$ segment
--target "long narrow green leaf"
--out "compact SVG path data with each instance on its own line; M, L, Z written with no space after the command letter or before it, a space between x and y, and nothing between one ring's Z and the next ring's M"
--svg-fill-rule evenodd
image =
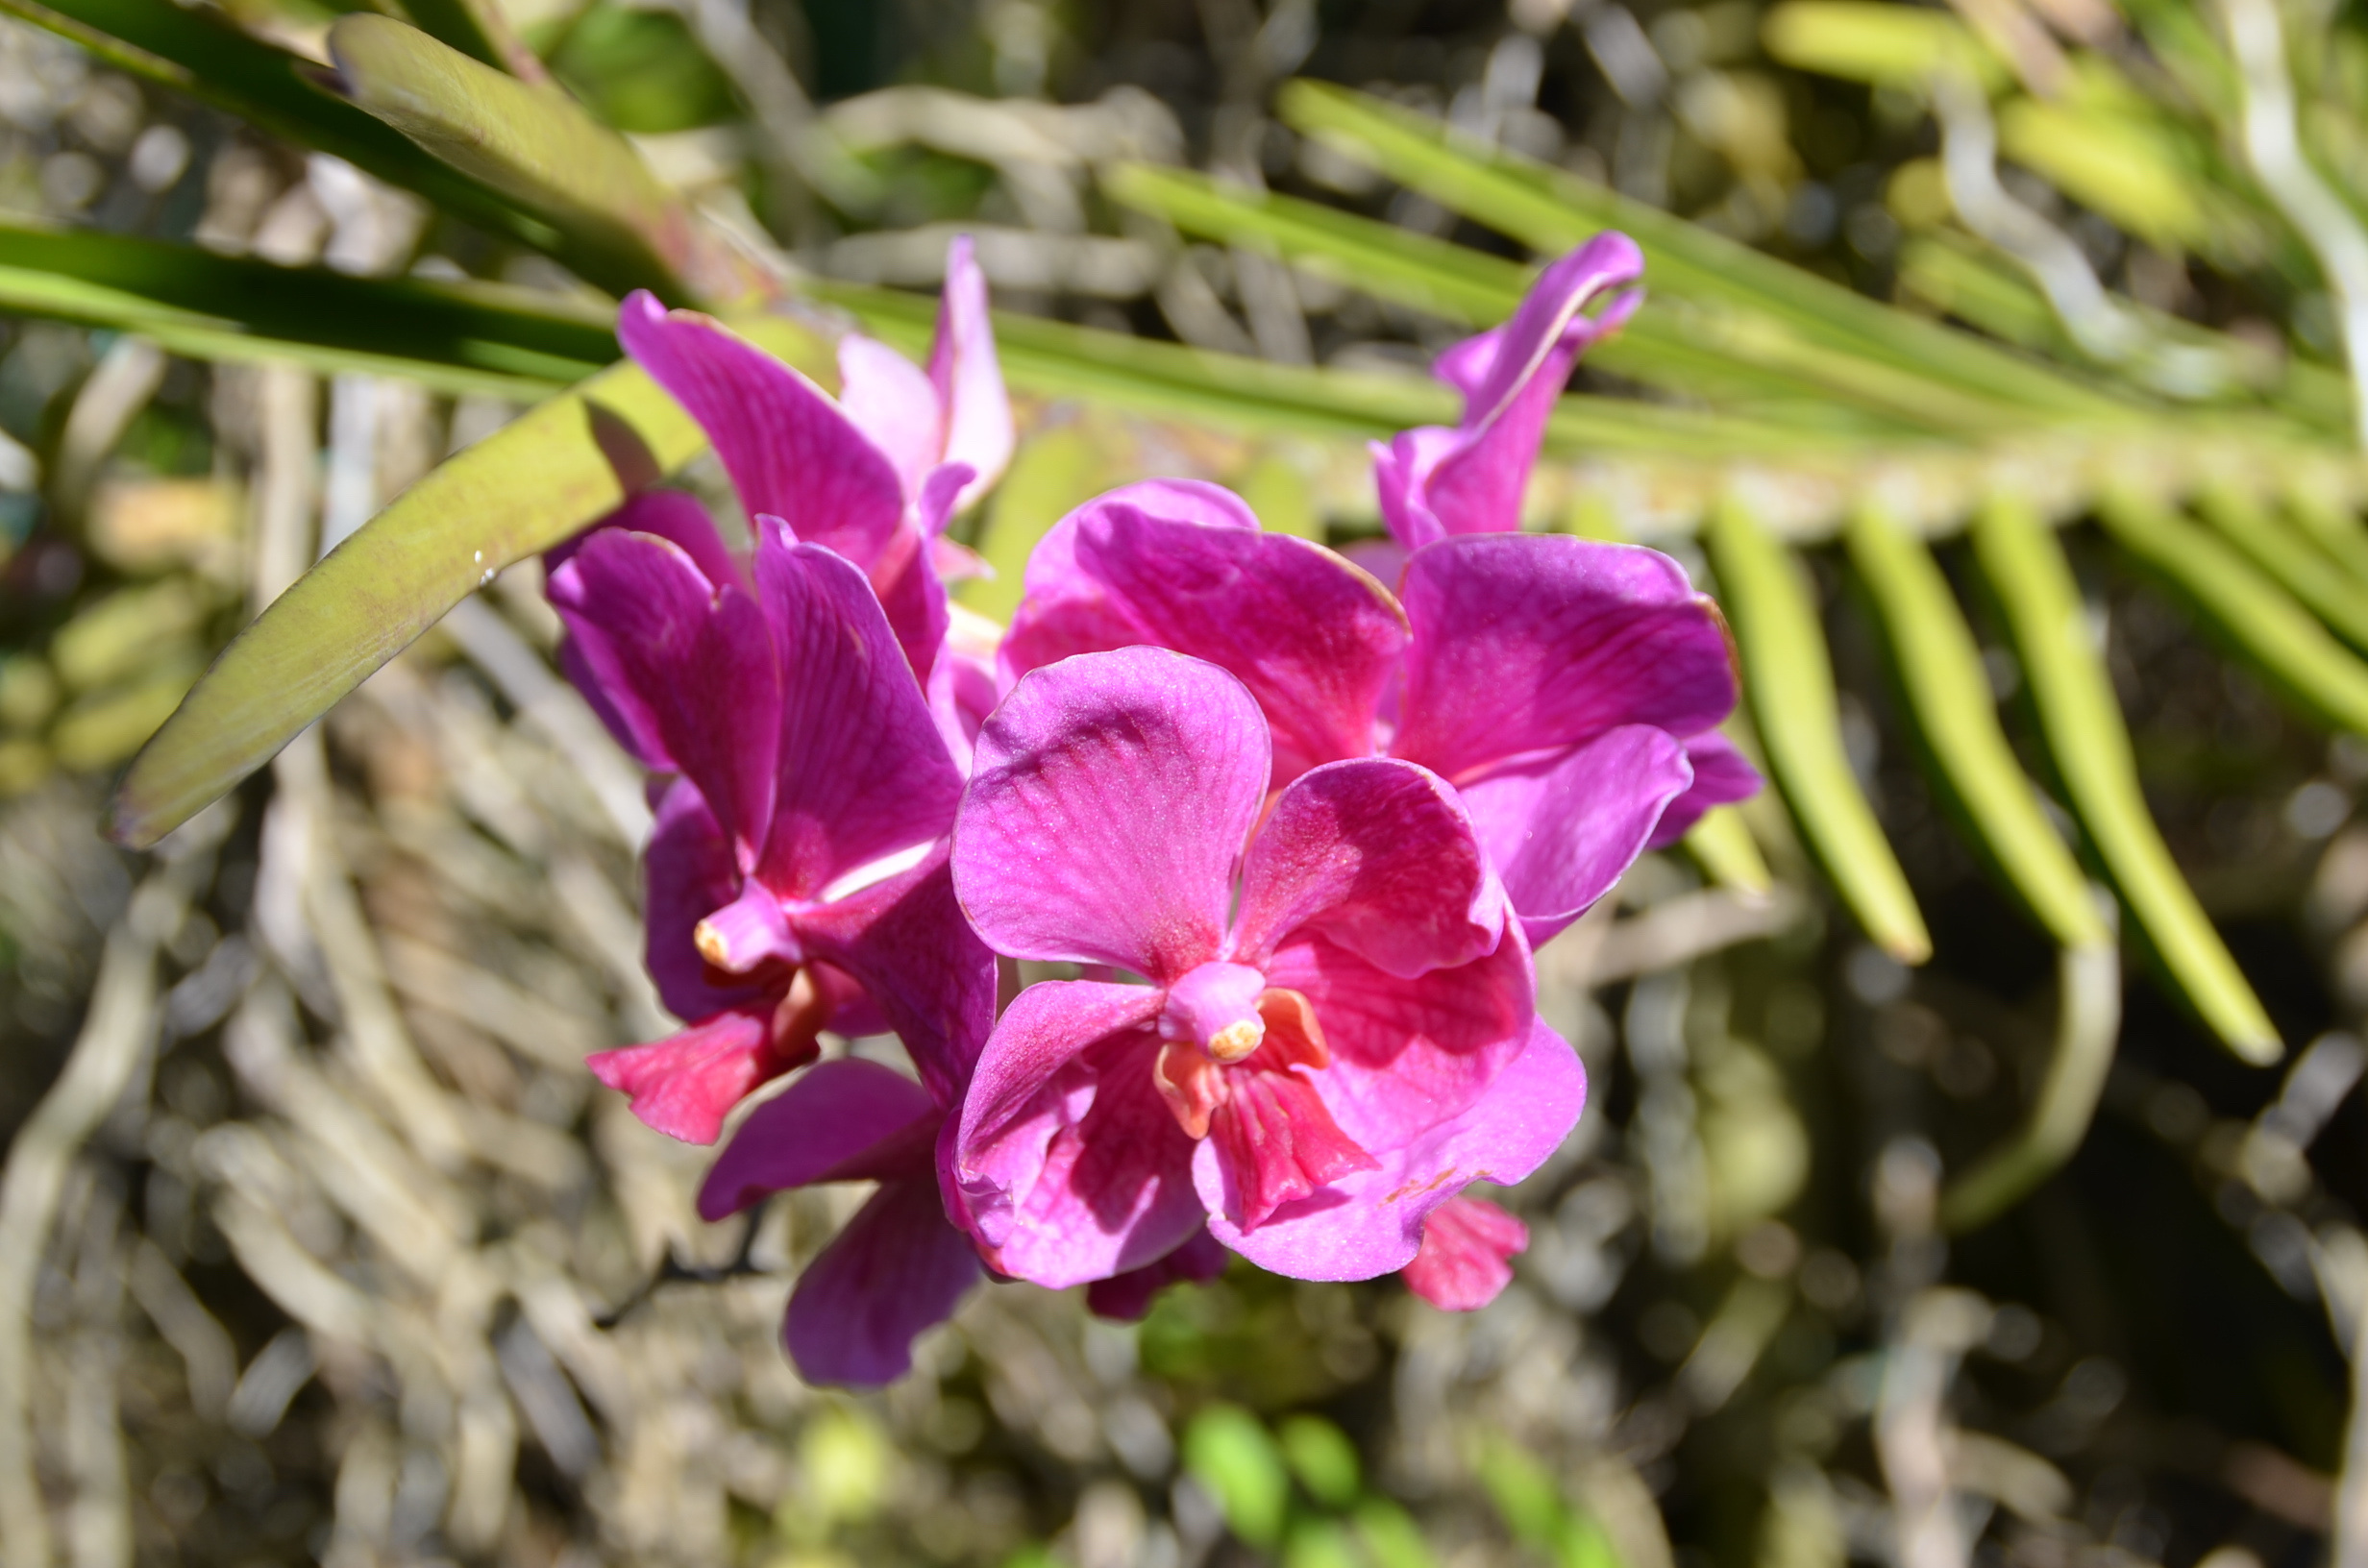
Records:
M2368 737L2368 667L2335 641L2319 621L2223 540L2186 521L2162 504L2129 488L2109 488L2099 500L2098 515L2115 540L2163 578L2219 634L2279 688L2326 723Z
M1846 534L1848 553L1875 606L1900 679L1907 708L1946 787L2012 887L2058 943L2068 947L2103 943L2109 935L2075 858L2038 805L2035 788L2019 766L1998 719L1976 642L1937 564L1925 547L1874 505L1864 505L1854 516Z
M1295 129L1317 135L1453 210L1547 253L1566 250L1604 228L1619 228L1643 246L1655 289L1683 298L1733 306L1772 315L1809 342L1884 360L1899 371L1938 379L2037 417L2128 419L2134 413L2128 402L1970 336L1911 316L1667 213L1489 144L1463 137L1439 122L1364 94L1311 81L1295 81L1278 95L1278 114Z
M633 285L638 277L604 273L601 257L585 253L551 226L522 211L490 188L444 164L368 114L313 85L311 63L233 27L212 10L160 0L0 0L0 10L67 37L122 69L199 98L285 140L339 157L382 180L409 190L461 218L549 252L589 281L616 291Z
M1321 435L1380 436L1412 426L1453 423L1461 401L1445 386L1421 379L1282 365L1024 315L997 312L994 325L1005 377L1015 388L1043 395L1096 401L1145 414L1183 419L1249 434L1287 430ZM1799 430L1735 417L1603 397L1565 396L1548 425L1547 450L1560 453L1631 453L1707 457L1799 452L1805 439ZM899 347L919 353L928 341L938 306L926 296L827 280L812 280L806 292L851 311L867 331Z
M118 843L147 846L225 793L504 567L560 542L698 453L704 442L697 427L643 372L621 364L541 406L432 471L290 587L232 643L133 762L110 807L107 830ZM765 347L815 371L828 358L814 336L786 322L770 320L743 326Z
M624 137L594 121L555 87L538 87L520 82L389 17L359 12L343 17L331 28L329 42L340 84L358 105L467 177L496 190L645 286L716 306L752 303L776 291L773 282L710 232L681 199L659 184Z
M2196 497L2196 509L2216 531L2295 599L2301 601L2356 649L2368 649L2368 584L2352 576L2290 521L2252 494L2225 482L2206 486Z
M420 280L366 280L317 268L293 268L115 234L29 229L0 222L0 309L139 333L175 353L207 359L292 361L327 372L356 370L408 378L439 391L538 401L594 372L617 356L609 315L548 296L492 285Z
M1826 411L1838 397L1883 419L1869 433L1981 433L2029 423L2029 415L1882 359L1804 339L1780 319L1715 303L1658 300L1649 289L1646 303L1616 334L1592 349L1590 362L1599 369L1711 403L1791 401ZM1187 170L1122 164L1104 175L1104 188L1117 200L1162 217L1187 233L1272 250L1293 263L1376 297L1481 327L1511 316L1534 270L1437 239L1289 197L1233 186Z
M2355 513L2311 484L2296 484L2285 499L2284 511L2287 518L2360 583L2368 583L2368 531Z
M1759 522L1745 502L1732 495L1714 508L1705 532L1723 607L1731 620L1740 656L1744 690L1769 769L1807 843L1862 928L1885 951L1905 964L1922 964L1932 953L1931 938L1903 872L1851 769L1841 738L1831 660L1801 564Z
M2237 1057L2259 1066L2278 1061L2283 1049L2264 1010L2179 871L2146 806L2128 732L2099 649L2094 645L2071 570L2053 532L2022 500L2001 495L1982 507L1971 529L1977 559L2004 612L2057 773L2092 848L2173 981L2209 1028Z

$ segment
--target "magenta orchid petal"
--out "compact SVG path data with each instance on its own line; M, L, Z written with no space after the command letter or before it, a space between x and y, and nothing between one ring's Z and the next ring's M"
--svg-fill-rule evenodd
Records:
M907 498L919 495L923 477L941 460L946 435L939 396L925 372L892 348L858 332L841 338L837 352L841 384L838 405L845 415L892 464Z
M1367 758L1329 764L1303 774L1281 793L1247 854L1234 944L1237 954L1258 963L1285 937L1303 929L1319 932L1392 975L1410 977L1493 952L1507 918L1504 892L1457 793L1427 769L1392 759Z
M1222 1276L1233 1255L1202 1227L1165 1257L1109 1279L1091 1283L1087 1289L1087 1306L1095 1315L1111 1321L1135 1322L1146 1316L1155 1296L1170 1285L1206 1283Z
M1545 269L1529 290L1511 322L1450 347L1434 364L1434 374L1466 395L1466 413L1455 429L1424 428L1402 432L1388 447L1374 446L1376 485L1386 527L1410 551L1447 536L1519 530L1523 497L1546 423L1578 357L1591 342L1616 329L1636 307L1634 291L1616 299L1596 321L1580 313L1606 291L1635 281L1642 271L1642 255L1626 235L1607 232Z
M1492 863L1497 867L1534 949L1575 920L1613 886L1654 839L1666 811L1694 782L1686 746L1663 730L1640 724L1620 726L1562 753L1495 770L1460 791Z
M780 681L770 627L752 597L733 583L715 588L681 548L650 535L602 529L551 580L549 593L583 660L633 734L647 735L673 766L696 783L746 868L762 849L773 808Z
M1457 447L1431 465L1422 487L1423 505L1449 535L1519 529L1523 495L1549 416L1579 355L1603 329L1579 313L1606 289L1640 276L1642 257L1628 236L1608 232L1545 270L1492 343L1485 374L1470 387ZM1455 373L1478 368L1475 353Z
M636 292L624 303L618 335L629 355L684 407L708 435L749 514L782 517L801 540L832 549L868 572L900 528L906 498L895 465L820 388L797 371L708 318L689 311L669 312L648 292Z
M1692 772L1692 785L1666 808L1646 847L1654 850L1679 841L1705 813L1716 806L1743 800L1756 794L1764 782L1759 772L1733 744L1714 730L1688 737L1684 742Z
M1236 674L1256 697L1272 728L1277 783L1323 762L1370 754L1373 714L1405 645L1404 619L1386 590L1338 554L1304 539L1257 531L1254 519L1228 492L1181 480L1126 486L1078 509L1050 532L1028 567L1026 596L1004 645L1005 668L1017 673L1075 652L1138 644L1157 645L1207 660Z
M808 1384L872 1387L893 1383L911 1369L911 1343L922 1333L948 1319L983 1273L970 1239L948 1222L931 1180L909 1178L884 1183L802 1274L789 1301L783 1327L784 1347L800 1374Z
M1270 985L1297 992L1310 1001L1324 1032L1331 1066L1316 1077L1332 1116L1350 1140L1376 1153L1402 1145L1411 1134L1474 1103L1523 1047L1534 1014L1535 978L1528 948L1516 925L1491 955L1452 968L1435 969L1414 980L1394 976L1320 936L1300 936L1280 949L1265 968Z
M995 343L985 278L974 257L973 242L968 235L956 237L950 249L937 327L927 372L944 414L943 460L968 465L973 471L955 506L964 508L994 486L1010 461L1015 443L1014 425Z
M927 472L918 492L917 508L920 531L929 545L925 554L930 570L944 579L945 575L940 569L941 556L950 551L967 556L983 571L985 563L960 545L941 538L954 512L958 498L975 473L968 463L949 462Z
M809 954L858 983L888 1027L900 1038L924 1083L942 1105L958 1101L977 1055L993 1027L996 982L994 956L972 931L955 900L946 847L941 842L917 866L801 914L798 929Z
M958 1213L999 1272L1056 1288L1106 1278L1143 1265L1171 1252L1200 1223L1202 1210L1189 1174L1193 1146L1155 1088L1150 1066L1160 1045L1153 1026L1162 993L1149 988L1085 982L1051 982L1031 987L1012 1002L982 1053L943 1162L950 1211Z
M963 908L989 946L1014 957L1112 964L1165 981L1216 955L1225 930L1233 869L1267 792L1270 746L1265 719L1243 683L1212 665L1153 647L1074 656L1025 675L981 729L953 838L953 877Z
M601 1083L629 1096L633 1114L653 1129L684 1141L704 1144L715 1141L728 1112L757 1086L797 1066L811 1054L810 1046L800 1056L784 1056L775 1049L770 1005L718 1013L661 1041L596 1053L586 1062Z
M710 1169L697 1200L700 1215L712 1223L744 1209L771 1192L831 1182L927 1176L941 1112L924 1086L883 1065L850 1056L821 1063L749 1115Z
M1225 1217L1233 1203L1225 1168L1208 1144L1197 1151L1193 1175L1211 1214L1209 1229L1224 1244L1268 1270L1310 1280L1361 1280L1405 1268L1421 1249L1426 1219L1475 1179L1511 1186L1535 1170L1567 1138L1585 1106L1585 1069L1568 1044L1542 1023L1531 1023L1518 1055L1492 1082L1486 1094L1451 1118L1434 1122L1394 1148L1368 1146L1379 1162L1375 1169L1344 1177L1320 1193L1281 1209L1254 1229L1245 1230Z
M651 490L632 496L590 528L544 553L546 573L555 573L602 528L654 535L681 548L715 588L730 582L746 586L746 572L725 546L705 506L690 494L672 490Z
M703 919L736 897L740 880L729 843L691 781L678 778L666 787L657 803L653 833L644 854L646 963L666 1009L682 1018L701 1017L729 1006L752 1005L766 990L761 978L727 975L709 966L699 950L694 935Z
M1674 561L1651 550L1561 536L1483 536L1443 541L1413 554L1401 589L1414 633L1408 651L1403 724L1390 745L1393 753L1424 764L1459 784L1482 768L1527 753L1576 745L1620 724L1646 723L1682 737L1709 729L1726 718L1736 701L1736 677L1723 624Z
M1433 1212L1425 1222L1419 1252L1401 1271L1409 1289L1435 1308L1454 1311L1477 1311L1493 1301L1512 1278L1511 1259L1528 1248L1529 1233L1524 1223L1491 1201L1457 1195Z
M962 785L877 600L861 574L841 556L818 547L794 542L777 519L761 520L755 566L758 593L779 647L782 690L777 752L763 759L769 773L777 773L771 826L756 874L765 887L788 900L814 900L834 880L889 853L938 836L951 818Z

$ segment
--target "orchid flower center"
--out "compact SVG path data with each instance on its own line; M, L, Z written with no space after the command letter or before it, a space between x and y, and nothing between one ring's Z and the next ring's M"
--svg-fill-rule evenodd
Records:
M1196 1139L1208 1136L1212 1115L1232 1098L1231 1079L1237 1073L1260 1070L1321 1069L1329 1065L1329 1052L1308 998L1295 991L1268 986L1260 970L1238 964L1216 962L1197 967L1170 987L1158 1025L1164 1043L1154 1064L1154 1081L1186 1133Z
M1265 1037L1265 1024L1258 1011L1258 1000L1266 986L1263 974L1255 968L1226 961L1200 965L1170 987L1160 1021L1160 1034L1169 1041L1197 1042L1215 1062L1229 1064L1243 1060L1255 1051Z

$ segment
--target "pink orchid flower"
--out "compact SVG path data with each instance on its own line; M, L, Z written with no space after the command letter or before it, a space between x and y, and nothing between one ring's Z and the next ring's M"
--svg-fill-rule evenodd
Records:
M1400 432L1392 442L1370 444L1384 522L1405 552L1455 534L1519 530L1522 498L1549 416L1577 360L1591 344L1617 330L1640 302L1640 292L1630 288L1616 295L1599 318L1581 313L1607 291L1635 282L1642 273L1642 255L1629 236L1609 231L1544 270L1509 323L1457 344L1438 358L1433 372L1466 396L1466 414L1457 428L1420 428Z
M1536 1022L1529 949L1456 794L1427 770L1395 759L1359 758L1309 769L1270 801L1270 729L1248 687L1212 663L1146 646L1071 658L1026 675L986 723L954 833L955 891L975 930L999 953L1132 970L1150 983L1046 982L1021 992L989 1039L941 1161L949 1203L998 1271L1055 1287L1110 1278L1168 1259L1200 1228L1263 1267L1304 1279L1363 1279L1402 1268L1419 1252L1423 1217L1469 1179L1518 1180L1561 1141L1583 1105L1584 1075L1570 1048Z
M1219 664L1247 685L1270 724L1278 785L1321 764L1380 753L1420 764L1453 783L1534 946L1561 931L1609 890L1640 852L1674 841L1708 806L1750 794L1758 777L1711 729L1732 711L1738 689L1724 624L1673 560L1654 551L1562 536L1489 535L1440 539L1409 558L1396 596L1335 551L1295 537L1262 532L1247 506L1216 485L1171 480L1135 483L1090 502L1050 529L1029 561L1022 602L999 652L1006 680L1074 653L1138 645L1161 646Z
M744 577L696 502L663 493L642 497L555 557L548 594L569 630L563 662L628 748L667 782L646 857L649 968L669 1009L695 1022L672 1039L594 1056L592 1069L655 1129L690 1141L713 1142L729 1109L760 1084L813 1059L822 1028L852 1034L893 1028L947 1104L958 1097L994 1009L994 961L965 924L952 896L945 845L962 784L871 587L851 563L761 517L751 574Z
M1511 1280L1511 1258L1527 1249L1528 1227L1493 1202L1459 1195L1440 1206L1427 1219L1419 1253L1401 1272L1409 1288L1435 1307L1447 1311L1474 1311L1492 1302Z
M779 517L799 541L826 546L855 564L874 586L918 679L945 693L955 683L956 671L939 668L949 619L943 569L968 555L941 536L950 518L993 486L1011 458L1015 431L992 334L985 282L966 236L952 242L934 344L925 370L877 341L851 333L837 347L842 391L836 402L807 378L703 314L667 310L647 291L630 295L622 309L618 336L631 357L679 402L708 435L749 515Z
M783 1345L808 1383L874 1386L896 1381L910 1369L912 1340L947 1318L984 1273L969 1237L949 1222L939 1189L934 1154L949 1105L932 1089L871 1060L841 1058L822 1063L750 1114L712 1168L699 1195L700 1213L711 1223L746 1208L774 1191L837 1182L875 1181L879 1186L851 1219L801 1273L784 1313Z

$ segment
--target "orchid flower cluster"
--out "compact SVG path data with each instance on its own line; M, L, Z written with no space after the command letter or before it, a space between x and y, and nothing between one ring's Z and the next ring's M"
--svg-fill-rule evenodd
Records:
M1552 405L1579 355L1631 307L1640 254L1611 233L1547 269L1510 323L1450 349L1438 372L1466 397L1459 426L1410 430L1372 451L1387 538L1344 553L1262 527L1235 495L1201 481L1149 479L1100 496L1060 521L1034 550L1008 631L949 608L948 581L983 569L945 529L1003 471L1015 445L979 269L957 241L926 367L859 335L840 343L838 399L711 320L634 295L618 328L623 346L705 429L753 526L751 549L734 552L688 495L646 493L550 557L564 670L654 778L655 824L646 854L647 965L681 1033L593 1058L592 1069L659 1133L711 1144L740 1103L796 1074L742 1116L700 1193L701 1213L718 1220L786 1188L871 1180L875 1194L802 1274L786 1310L785 1348L810 1381L878 1384L909 1368L911 1342L985 1277L1087 1288L1096 1312L1139 1317L1163 1285L1215 1277L1232 1256L1302 1280L1364 1280L1394 1272L1440 1308L1475 1309L1503 1288L1525 1229L1468 1187L1520 1181L1571 1133L1586 1097L1580 1059L1537 1015L1534 951L1606 894L1634 860L1759 782L1718 732L1737 692L1723 624L1674 561L1644 549L1518 531L1522 495ZM821 1044L893 1032L915 1073ZM1076 968L1018 991L1019 962Z

